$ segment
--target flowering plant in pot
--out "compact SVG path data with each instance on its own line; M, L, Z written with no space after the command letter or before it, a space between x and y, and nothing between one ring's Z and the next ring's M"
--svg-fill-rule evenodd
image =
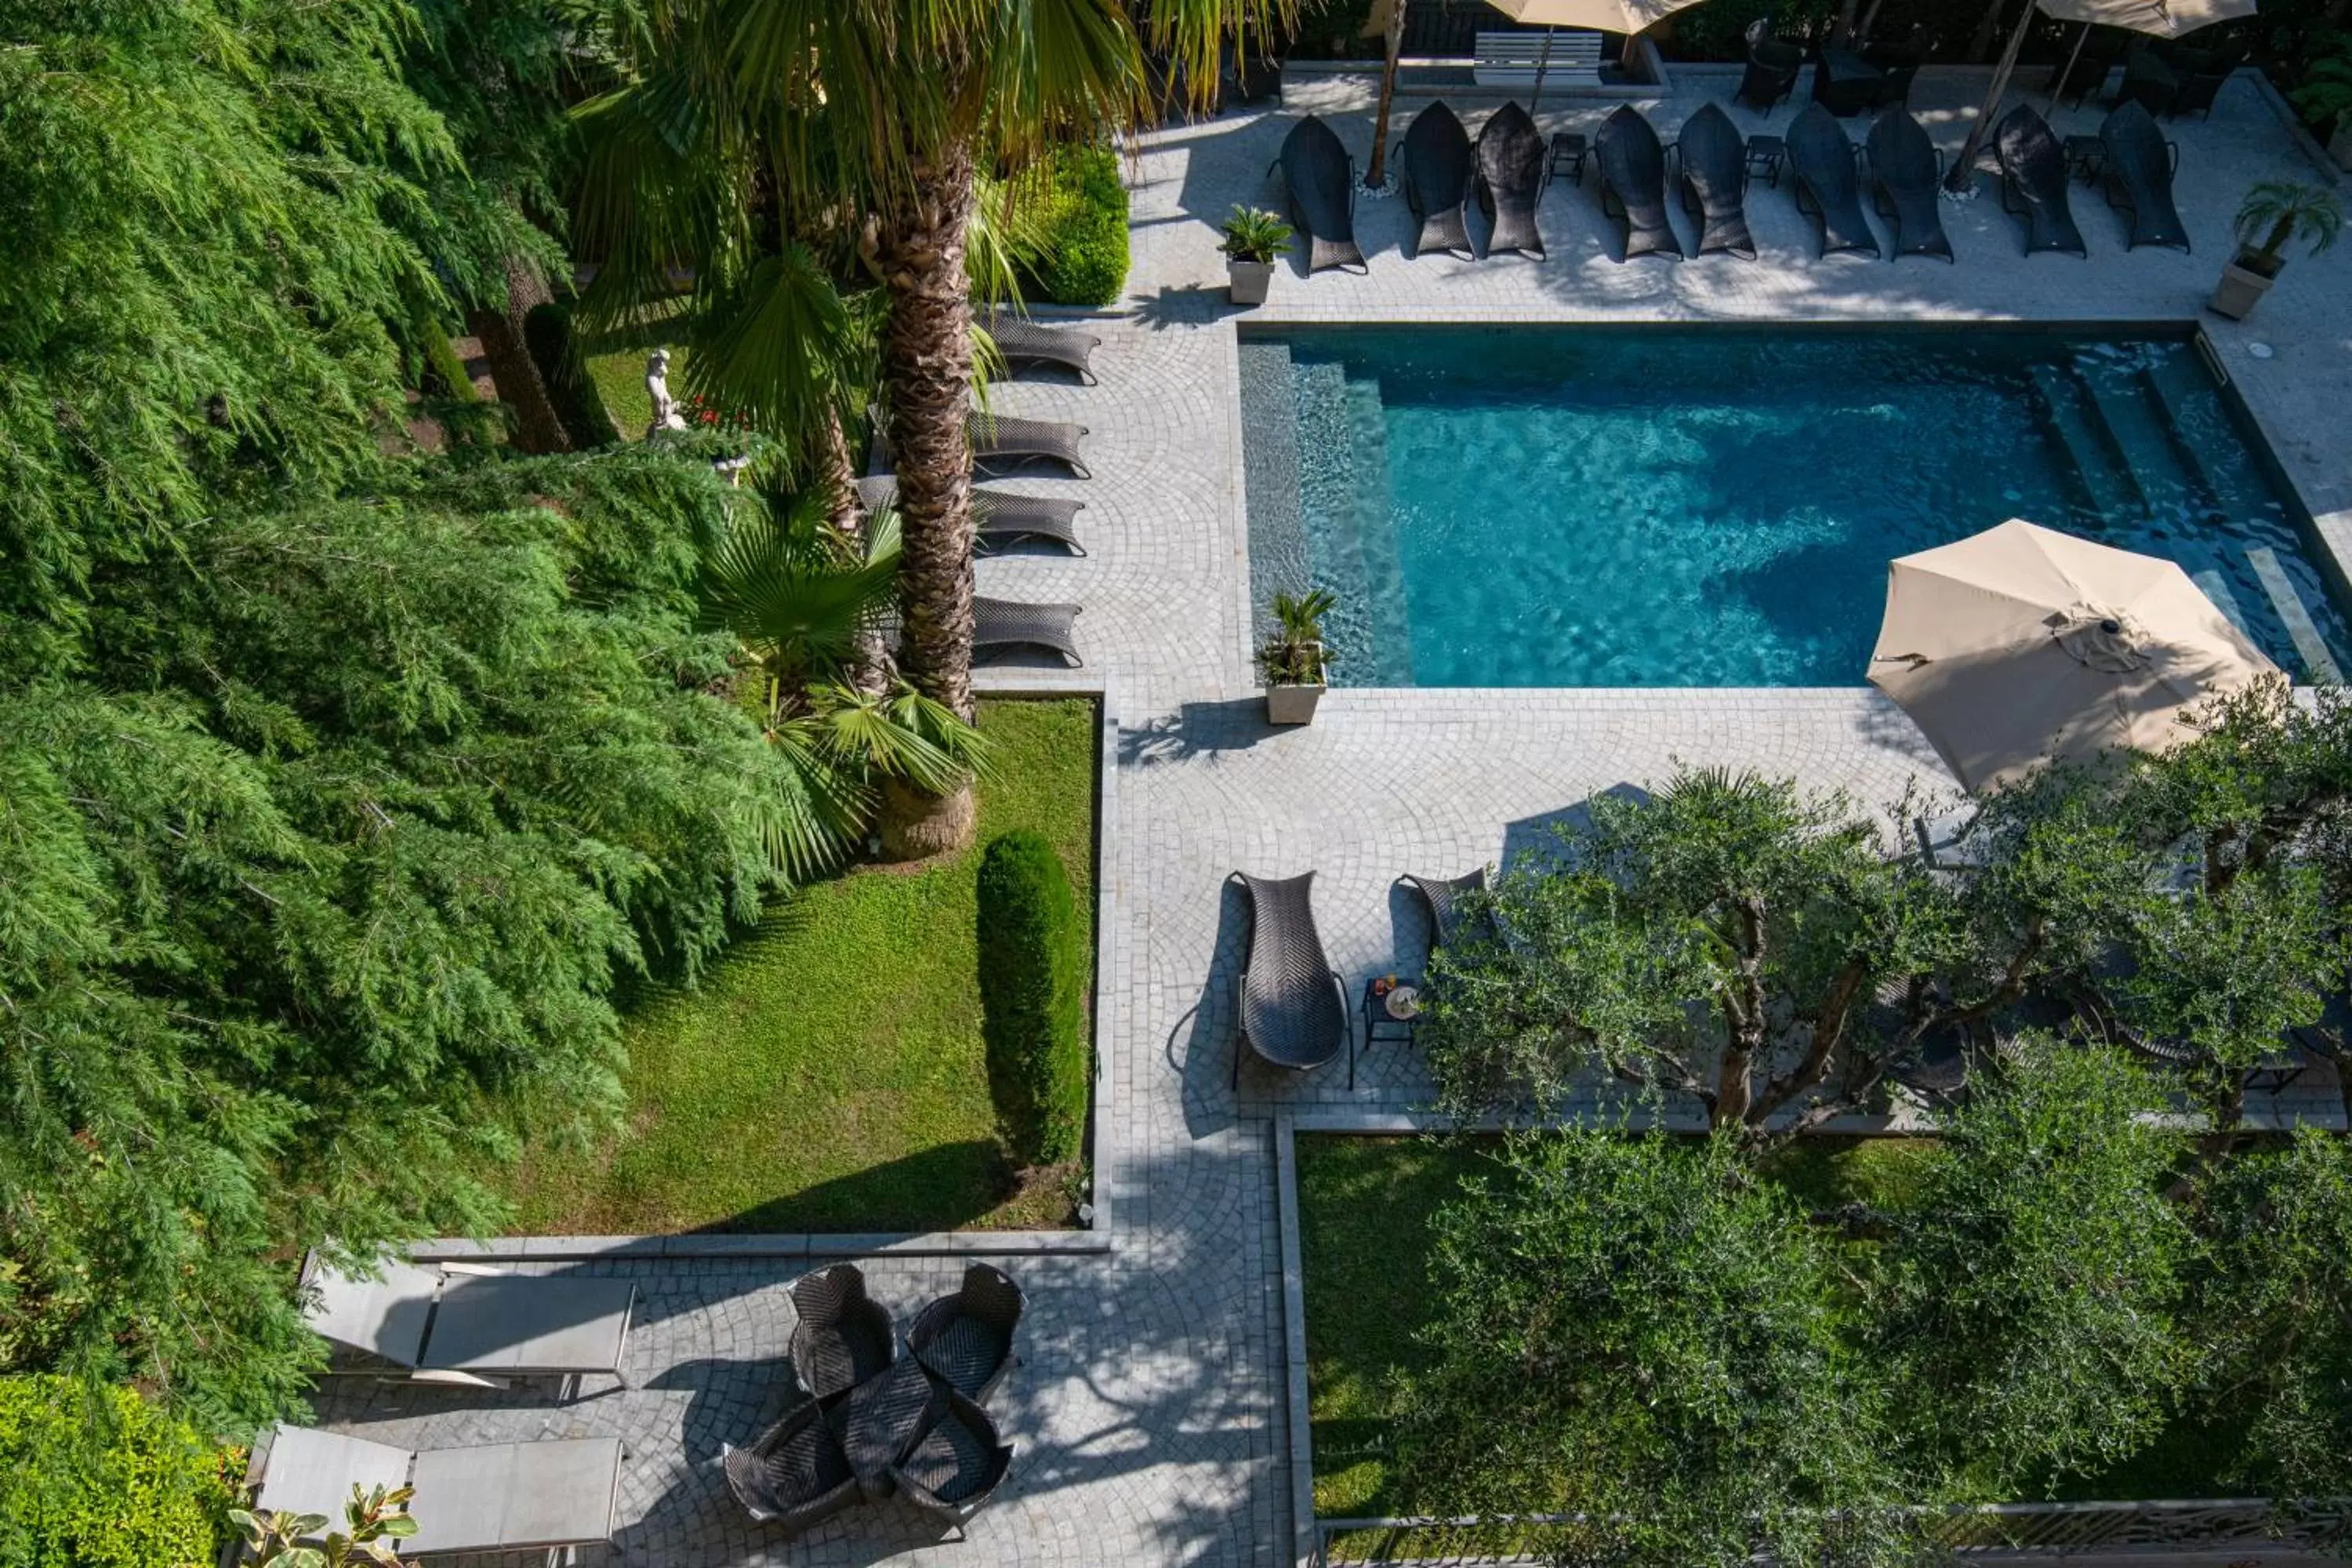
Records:
M1276 214L1238 204L1223 226L1221 248L1227 258L1230 301L1237 305L1257 305L1266 299L1276 259L1289 241L1294 230Z
M1322 641L1322 618L1334 605L1333 595L1318 588L1302 595L1276 594L1272 607L1278 627L1258 649L1257 659L1265 686L1267 721L1276 724L1304 724L1311 722L1326 688L1328 658Z
M2210 309L2234 321L2244 318L2272 286L2284 265L2284 249L2298 235L2307 242L2310 255L2326 250L2336 240L2345 218L2340 200L2326 188L2284 181L2265 181L2253 185L2238 211L2232 226L2240 247L2209 302Z

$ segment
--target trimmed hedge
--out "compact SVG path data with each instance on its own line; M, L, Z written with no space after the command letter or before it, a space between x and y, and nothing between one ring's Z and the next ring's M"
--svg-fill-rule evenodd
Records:
M979 990L991 1089L1003 1135L1015 1160L1024 1166L1060 1164L1076 1159L1082 1152L1089 1100L1090 1066L1082 989L1085 938L1067 873L1051 842L1034 831L1018 830L993 838L985 850L977 882Z
M1102 306L1117 300L1129 270L1128 195L1120 175L1118 153L1106 144L1063 148L1055 156L1044 226L1049 237L1037 262L1037 283L1045 300L1065 305Z
M217 1555L233 1492L223 1473L226 1453L125 1387L102 1387L53 1375L0 1376L0 1568L210 1568Z
M541 376L552 408L575 449L589 450L617 444L620 439L575 344L569 308L558 302L536 306L524 316L526 345Z

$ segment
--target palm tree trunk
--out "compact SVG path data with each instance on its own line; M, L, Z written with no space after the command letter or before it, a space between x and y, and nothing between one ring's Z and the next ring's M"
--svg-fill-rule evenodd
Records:
M1407 0L1388 0L1389 8L1385 35L1385 58L1370 165L1366 176L1366 186L1372 189L1382 188L1385 179L1385 161L1392 100L1399 67Z
M973 158L970 145L956 142L918 171L912 192L886 218L882 254L890 305L882 353L902 532L899 580L903 627L899 658L902 673L918 689L969 721L975 713L971 678L973 625L971 461L965 425L972 365L964 238L977 202ZM887 789L882 837L886 855L906 859L943 853L969 845L976 825L972 794L968 784L944 798L901 787Z
M819 482L825 487L828 525L863 555L871 547L856 483L855 466L839 414L827 415L820 459ZM880 698L888 691L896 672L882 626L870 625L858 631L845 676L851 687L868 696Z
M540 273L519 255L507 258L507 300L504 311L483 309L468 310L467 323L479 340L500 400L511 409L516 420L512 444L526 454L540 455L571 450L571 443L556 416L537 367L527 348L522 318L533 306L551 302L551 295Z
M2037 14L2034 0L2024 0L2021 13L1992 75L1988 92L1968 137L1944 181L1947 189L1956 194L1969 190L1974 180L1976 161L1993 125L2022 46Z

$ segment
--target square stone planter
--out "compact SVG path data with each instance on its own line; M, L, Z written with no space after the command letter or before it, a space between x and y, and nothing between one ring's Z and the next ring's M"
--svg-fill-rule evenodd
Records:
M1276 725L1305 725L1312 722L1322 695L1328 688L1323 682L1311 685L1273 685L1265 689L1267 721Z
M1234 305L1253 306L1263 304L1267 298L1276 264L1272 262L1255 262L1228 258L1229 299Z
M2208 309L2231 320L2242 320L2252 311L2274 283L2276 272L2247 265L2251 254L2242 250L2236 258L2226 265L2221 278L2208 303Z

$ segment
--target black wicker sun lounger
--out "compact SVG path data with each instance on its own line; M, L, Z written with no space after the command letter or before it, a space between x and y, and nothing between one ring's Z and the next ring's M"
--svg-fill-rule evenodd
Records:
M1289 132L1276 162L1283 174L1294 225L1309 241L1308 273L1332 267L1368 269L1352 231L1353 178L1351 160L1337 135L1318 117L1309 114Z
M1603 121L1595 138L1603 214L1624 218L1627 227L1622 260L1656 254L1680 258L1685 252L1670 224L1664 193L1664 153L1654 129L1637 110L1622 105Z
M1674 148L1679 167L1678 182L1685 210L1698 215L1702 223L1696 255L1727 254L1752 260L1758 254L1743 209L1747 173L1744 139L1721 107L1710 101L1685 121Z
M1535 124L1525 110L1512 100L1492 114L1483 125L1475 150L1476 192L1481 208L1491 223L1486 254L1512 251L1543 258L1547 252L1537 222L1537 209L1548 179L1546 148Z
M1821 220L1821 257L1844 252L1881 255L1879 245L1863 213L1854 147L1835 118L1818 102L1809 104L1794 120L1786 137L1789 158L1796 177L1796 199L1800 210L1817 213Z
M1483 866L1451 879L1426 879L1408 873L1402 879L1414 889L1426 906L1431 927L1431 949L1449 945L1460 930L1463 917L1460 901L1465 896L1484 891L1486 887L1486 871Z
M1252 1052L1272 1065L1303 1072L1327 1064L1347 1048L1351 1032L1339 976L1331 969L1315 925L1310 899L1314 872L1285 879L1263 879L1235 871L1251 906L1249 945L1240 987L1240 1039ZM1235 1050L1233 1082L1237 1089L1242 1051ZM1349 1052L1350 1088L1353 1082L1353 1055Z
M1020 647L1041 648L1059 654L1073 667L1084 665L1072 638L1074 622L1083 606L1065 604L1041 604L975 597L973 650L975 655Z
M967 415L966 428L975 464L995 471L1039 459L1065 464L1077 479L1092 478L1079 453L1079 440L1090 432L1086 426L1066 422L1024 419L974 409ZM895 467L883 419L875 412L870 419L869 474L891 472Z
M2041 115L2029 106L2020 105L1999 123L1994 139L2000 171L2002 207L2026 218L2025 253L2068 252L2087 258L2087 248L2071 211L2065 160L2061 144Z
M978 324L987 332L1008 368L1030 363L1056 365L1075 371L1086 384L1094 384L1096 380L1090 366L1090 353L1103 342L1098 335L1074 328L1050 326L1003 311L992 311L982 317Z
M2178 145L2166 140L2145 107L2128 98L2107 115L2098 133L2105 152L2105 189L2110 205L2128 210L2131 219L2126 249L2147 244L2189 251L2191 247L2175 204L2172 188L2178 163Z
M1938 189L1942 168L1940 156L1922 125L1899 106L1882 112L1867 133L1866 153L1877 210L1894 223L1893 248L1895 258L1910 255L1939 257L1948 263L1956 259L1940 218Z
M1468 258L1474 254L1465 222L1473 167L1471 145L1466 132L1451 109L1440 100L1420 113L1399 144L1406 202L1416 224L1415 257L1433 251L1453 251Z
M972 491L972 507L977 535L983 542L1001 542L1021 539L1041 539L1061 543L1078 555L1086 554L1075 533L1075 517L1087 504L1080 500L1023 495L975 486ZM870 512L897 505L896 479L892 474L868 476L856 481L861 506Z

